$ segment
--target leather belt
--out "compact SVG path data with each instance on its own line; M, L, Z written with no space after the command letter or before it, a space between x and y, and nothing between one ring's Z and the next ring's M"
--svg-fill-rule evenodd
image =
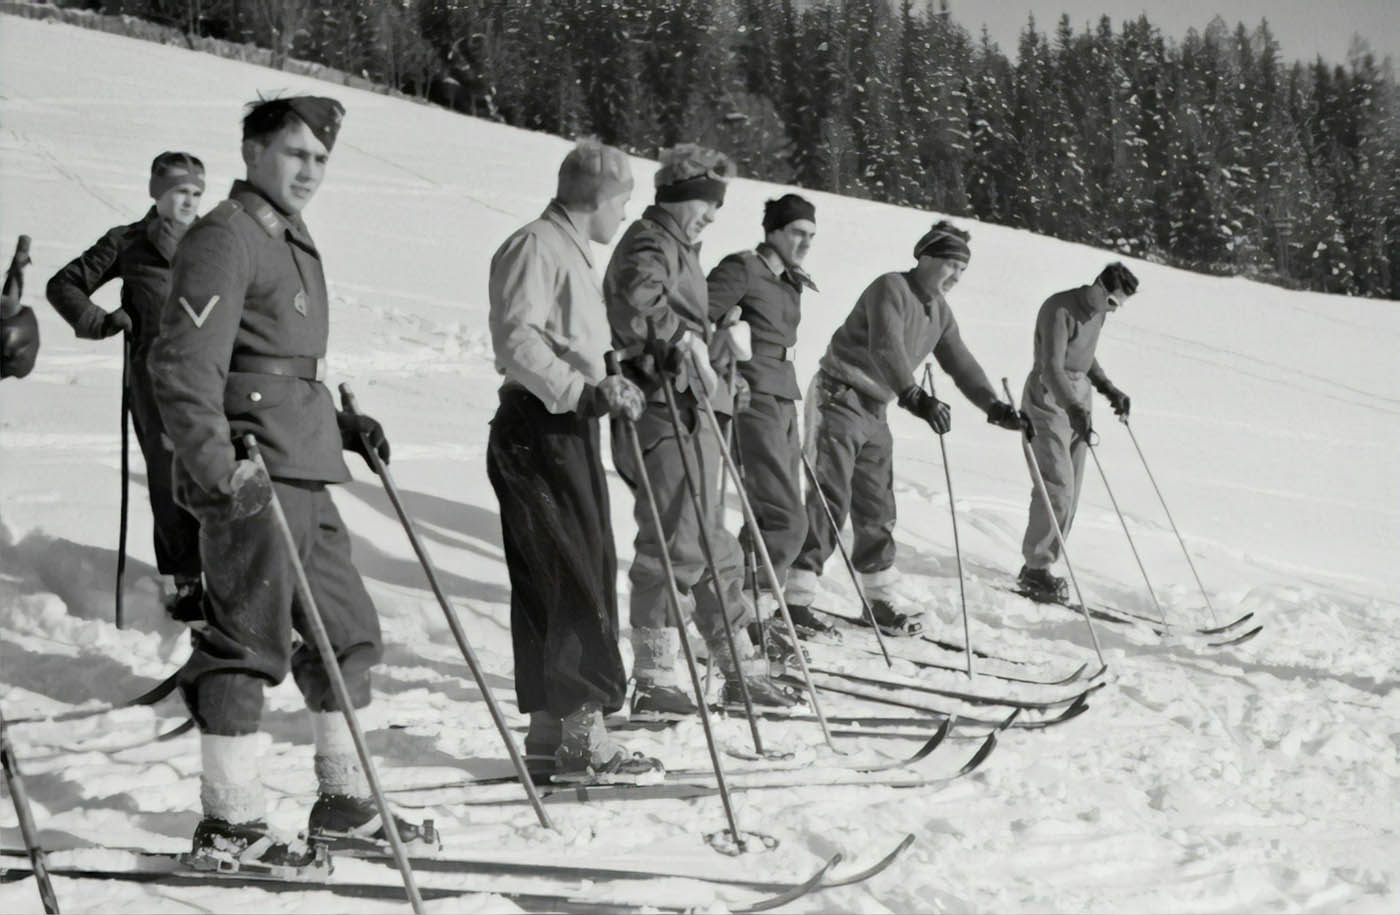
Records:
M230 371L245 373L264 374L299 378L304 380L322 382L326 376L326 367L324 358L312 357L280 357L249 354L234 354L230 363Z
M777 344L754 340L751 345L754 356L762 356L782 360L786 360L789 352L788 348Z

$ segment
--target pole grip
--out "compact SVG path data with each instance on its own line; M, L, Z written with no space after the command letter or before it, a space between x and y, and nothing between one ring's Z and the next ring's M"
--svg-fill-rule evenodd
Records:
M342 405L342 411L353 414L359 414L357 401L347 382L342 382L339 386L339 391L341 395Z

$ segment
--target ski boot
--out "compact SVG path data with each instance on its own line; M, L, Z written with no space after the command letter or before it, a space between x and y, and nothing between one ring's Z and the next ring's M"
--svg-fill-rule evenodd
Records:
M795 627L801 639L833 643L840 643L842 634L834 623L817 615L810 605L788 603L788 609Z
M758 707L777 708L789 708L801 701L800 696L796 691L774 680L769 659L762 656L750 639L746 628L733 633L740 657L736 663L723 639L720 644L711 646L711 660L726 677L720 697L726 705L742 705L743 695L739 683L741 677L753 704Z
M643 783L658 781L664 774L664 768L659 760L631 751L606 730L600 704L589 702L561 720L562 738L555 755L556 770L553 781L569 783Z
M386 855L391 853L391 846L385 833L378 806L373 798L321 793L313 807L308 821L308 840L336 852L363 856ZM441 839L431 819L417 825L395 815L394 822L400 839L410 854L441 851Z
M871 614L882 633L893 637L908 637L917 635L923 631L924 627L921 614L907 614L899 610L889 599L875 599L870 601Z
M206 816L196 827L191 852L180 857L181 863L195 870L214 873L270 876L278 879L323 882L329 879L332 868L328 849L321 845L309 845L299 840L283 841L271 833L266 822L262 820L237 824Z
M560 719L546 711L535 711L530 713L530 724L524 740L525 762L527 770L536 784L547 784L555 770L555 754L561 741L562 735Z
M694 716L698 710L680 675L678 664L680 649L680 635L678 630L669 627L654 629L633 629L631 637L634 656L633 672L636 682L630 708L631 716L639 720L674 721Z
M773 675L778 676L785 672L786 667L796 663L795 654L801 650L803 660L810 663L811 657L805 648L793 643L786 626L780 618L776 616L762 622L755 621L747 626L749 641L756 645L761 644L765 646L767 655L773 669Z
M1069 598L1068 586L1064 579L1054 575L1047 569L1039 569L1023 566L1018 574L1017 585L1023 595L1035 601L1045 603L1066 603Z

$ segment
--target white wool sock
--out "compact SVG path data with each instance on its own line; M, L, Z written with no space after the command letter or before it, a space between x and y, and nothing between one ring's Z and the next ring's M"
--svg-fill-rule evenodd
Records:
M361 798L370 795L369 785L358 756L349 727L341 711L327 712L312 712L315 751L314 766L321 793Z
M202 771L201 776L201 800L204 816L236 824L253 822L265 818L265 796L260 778L258 734L228 736L201 734Z

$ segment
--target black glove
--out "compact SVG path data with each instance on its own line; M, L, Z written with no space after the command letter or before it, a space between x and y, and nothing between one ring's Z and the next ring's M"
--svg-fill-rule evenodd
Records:
M258 464L250 459L238 460L228 483L230 502L230 515L235 521L258 514L270 504L273 492L271 480Z
M1023 432L1028 440L1033 439L1034 431L1029 416L1023 411L1018 411L1009 403L997 401L987 410L987 422L1009 430L1019 430Z
M0 321L0 378L9 377L23 378L33 369L39 346L39 333L36 318L31 308L23 305L15 314Z
M363 414L340 411L336 416L342 439L342 448L360 454L373 470L374 466L366 446L374 451L386 466L390 461L390 446L382 427L375 419Z
M1108 390L1103 392L1105 397L1109 402L1115 414L1120 417L1128 417L1130 409L1130 399L1128 395L1115 387L1110 386Z
M1066 411L1069 423L1074 433L1083 440L1088 441L1092 433L1092 429L1089 411L1078 405L1068 407Z
M900 394L898 401L899 405L924 421L939 435L946 434L951 428L951 411L949 405L939 400L917 385L911 385Z
M133 328L131 317L122 309L120 308L105 315L100 326L100 338L107 338L123 332L131 332Z

